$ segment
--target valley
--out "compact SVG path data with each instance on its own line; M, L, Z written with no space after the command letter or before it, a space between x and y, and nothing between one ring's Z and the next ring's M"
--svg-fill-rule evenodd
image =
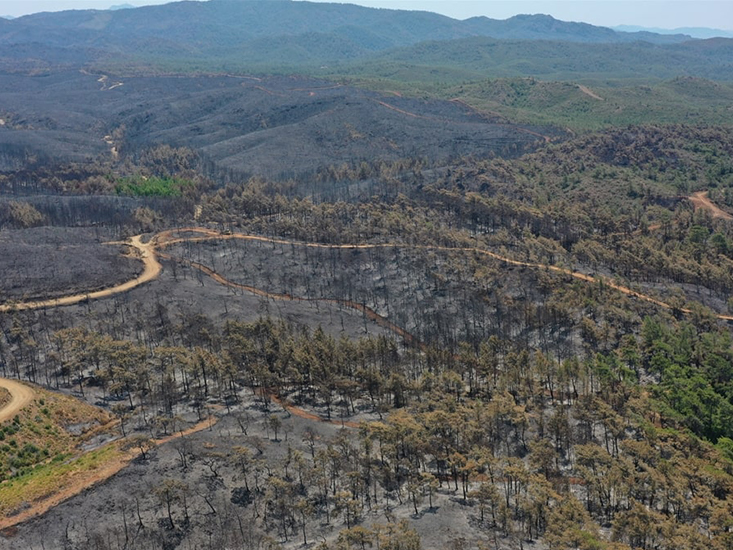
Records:
M10 171L31 156L45 163L77 163L91 155L101 163L114 162L121 151L164 144L193 149L204 157L213 173L224 174L298 177L328 167L367 158L389 160L419 156L443 163L449 156L515 154L535 148L540 140L563 138L564 132L554 128L545 129L488 119L464 105L445 101L386 96L347 86L335 86L327 81L296 77L127 77L123 87L99 89L99 80L109 76L69 71L38 75L8 75L0 83L0 97L6 118L12 122L0 127L0 158ZM275 149L284 152L276 160L269 152Z

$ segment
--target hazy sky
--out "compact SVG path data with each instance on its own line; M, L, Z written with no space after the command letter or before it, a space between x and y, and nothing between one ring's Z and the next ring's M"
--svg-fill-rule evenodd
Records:
M480 15L501 19L507 18L518 13L547 13L559 19L571 21L582 21L598 25L613 26L622 24L666 28L689 27L706 27L733 30L733 1L728 0L531 0L451 0L447 1L431 0L359 0L352 3L376 7L435 11L459 19ZM69 9L105 9L112 5L125 3L135 5L163 4L170 0L0 0L0 14L16 16L41 11L55 11Z

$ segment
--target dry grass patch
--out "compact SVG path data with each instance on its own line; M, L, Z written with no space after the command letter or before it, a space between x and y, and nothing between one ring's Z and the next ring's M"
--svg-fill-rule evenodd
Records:
M25 474L0 484L0 528L6 519L10 519L46 499L52 499L47 508L66 497L65 493L75 494L78 486L88 487L99 477L106 479L106 475L99 476L98 472L114 464L126 464L129 459L129 453L121 450L119 442L113 442L93 451L77 456L59 454L50 461L36 466Z
M35 387L36 398L12 418L0 424L0 490L5 490L5 486L13 481L35 473L38 468L78 455L83 444L101 432L111 429L114 425L112 415L98 408L82 402L72 397L48 391ZM0 496L0 502L4 504L6 500Z
M116 463L128 455L115 442L89 452L82 451L83 445L89 443L91 439L114 428L116 424L112 415L103 410L80 401L70 396L54 393L34 386L35 399L12 418L0 424L0 526L11 523L25 512L38 508L39 502L50 505L67 491L78 485L87 483L111 463Z

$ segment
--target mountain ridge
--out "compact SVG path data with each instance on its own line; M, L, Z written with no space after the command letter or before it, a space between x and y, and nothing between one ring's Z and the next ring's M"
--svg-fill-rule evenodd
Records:
M13 48L23 48L23 60L45 61L48 48L63 48L85 52L77 61L78 65L109 58L132 61L143 59L156 63L163 59L213 62L223 57L272 51L287 59L295 50L297 59L319 64L364 57L390 49L411 46L428 41L446 41L476 37L518 40L547 40L577 43L629 43L641 41L662 44L675 44L690 40L689 36L645 33L622 33L588 24L561 21L547 15L519 15L502 21L481 17L459 20L431 12L378 9L346 4L270 0L266 2L247 0L218 0L211 2L183 2L116 10L79 10L37 13L0 23L0 58L19 59ZM255 55L265 65L278 62L277 58ZM283 49L279 44L284 42L291 45Z
M694 38L701 39L720 37L727 38L733 38L733 31L721 29L705 27L681 27L672 29L668 29L656 27L647 27L632 25L619 25L619 26L610 27L614 30L622 32L649 32L657 34L679 34L688 35Z
M402 79L415 82L435 80L439 74L442 81L480 80L486 78L525 76L564 81L581 78L586 80L627 79L634 81L668 79L678 77L699 77L719 81L733 81L733 40L724 38L691 41L679 44L660 45L644 43L621 44L580 44L571 42L502 40L486 37L471 37L450 41L430 41L378 53L367 59L339 69L340 73L356 77Z

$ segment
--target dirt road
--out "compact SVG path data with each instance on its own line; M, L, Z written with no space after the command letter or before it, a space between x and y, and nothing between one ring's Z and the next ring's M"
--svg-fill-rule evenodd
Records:
M711 214L713 218L718 218L728 220L733 220L733 215L730 214L722 210L713 203L708 197L708 191L699 191L690 196L689 200L693 203L695 210L701 209L708 210Z
M578 84L578 87L581 92L585 94L594 99L601 101L605 101L605 100L590 89L587 87L583 85Z
M472 247L453 247L426 245L414 245L393 243L373 244L355 244L333 245L317 243L300 243L293 241L243 234L221 234L206 228L185 228L178 231L183 232L201 233L202 237L174 237L176 231L169 231L163 232L156 236L157 246L162 247L182 242L202 242L215 239L220 240L236 239L279 244L304 246L310 248L335 249L407 248L447 252L468 252L489 257L511 265L536 269L543 269L575 278L589 283L602 283L606 286L624 294L656 305L665 309L673 309L672 305L619 284L615 283L610 279L604 277L587 275L580 272L552 265L520 261L509 258L483 249ZM191 266L202 271L222 284L235 285L222 277L206 266L190 263ZM266 296L277 299L293 299L287 296L270 294L264 291L241 285L236 285L243 289L259 295ZM733 316L717 314L716 318L727 321L733 321ZM693 313L690 309L680 308L679 312L687 314Z
M6 304L0 306L0 312L16 310L36 309L74 304L86 300L107 297L127 291L157 278L162 269L158 256L177 261L181 261L159 250L176 243L234 239L275 244L290 245L322 249L360 249L401 248L432 251L472 253L485 256L511 265L551 271L591 283L602 283L608 287L627 295L656 305L665 309L673 309L672 305L614 282L608 278L588 275L572 270L552 265L515 260L490 251L474 247L453 247L426 245L413 245L398 243L360 244L342 244L338 245L302 242L238 233L223 234L207 228L197 227L190 227L163 231L157 234L147 243L142 243L141 236L136 236L126 243L108 243L112 244L126 244L137 250L145 266L144 272L137 278L113 287L94 292L41 301ZM222 277L206 266L192 262L184 262L205 273L219 282L231 286L237 286L252 293L277 299L295 300L289 296L271 294L259 289L242 285L235 285ZM701 192L690 197L725 219L733 219L733 217L719 209L707 199L706 192ZM378 316L374 312L362 310L359 304L348 304L343 300L323 299L359 309L380 323ZM382 317L381 322L397 333L401 335L401 330ZM720 320L733 321L733 316L718 314L714 316ZM680 312L690 314L692 310L681 308ZM182 235L186 233L194 233L201 236Z
M82 471L68 479L61 490L46 497L33 502L30 507L17 514L10 517L0 518L0 530L4 530L42 514L72 497L88 489L105 481L119 472L140 455L139 451L133 448L117 456L100 467L89 470ZM212 417L201 421L197 424L185 430L160 439L150 440L154 446L163 445L181 437L187 436L206 429L211 429L218 421L218 417ZM119 445L120 441L113 441L109 446ZM5 380L0 379L0 385Z
M0 409L0 422L6 421L16 415L15 414L32 401L35 393L30 387L16 381L2 378L0 378L0 387L5 388L11 394L11 400L7 405Z
M223 234L206 228L192 227L160 232L149 243L143 243L140 236L133 237L129 242L112 244L125 244L137 251L145 267L143 273L133 280L96 292L69 296L56 299L0 306L0 312L15 309L30 309L74 304L87 299L101 298L127 291L157 278L162 270L158 257L182 262L203 272L221 284L232 286L263 296L274 299L306 301L317 301L283 294L269 293L263 290L229 281L206 266L165 254L161 249L176 243L234 239L326 249L356 249L403 248L441 251L449 253L472 253L497 260L509 265L546 270L587 282L602 284L624 294L649 302L665 309L672 309L672 305L618 284L607 278L588 275L557 266L515 260L480 248L413 245L398 243L332 245L319 243L307 243L243 234ZM0 529L15 525L47 510L66 499L110 477L126 466L138 453L130 451L96 471L73 480L66 489L48 499L42 501L17 516L0 520ZM0 410L0 421L10 418L33 399L34 393L31 388L17 382L0 378L0 387L6 388L11 393L11 401ZM407 340L414 339L409 333L361 304L335 299L325 299L321 301L340 304L360 311ZM733 219L730 215L714 206L704 192L695 194L689 199L726 219ZM327 421L319 416L273 398L292 413L314 421ZM184 432L155 442L160 445L180 436L210 427L215 420L206 420ZM733 321L732 315L716 315L717 319ZM346 427L356 427L357 423L343 422ZM678 311L689 314L691 310L683 308ZM330 420L334 424L342 424L337 420Z
M54 299L26 302L9 303L0 305L0 312L37 309L70 305L76 304L86 300L102 298L125 292L155 279L159 276L162 267L157 259L153 243L142 243L141 236L135 236L128 242L106 243L111 244L129 245L137 252L144 265L144 272L136 278L121 284L94 292L76 294Z

